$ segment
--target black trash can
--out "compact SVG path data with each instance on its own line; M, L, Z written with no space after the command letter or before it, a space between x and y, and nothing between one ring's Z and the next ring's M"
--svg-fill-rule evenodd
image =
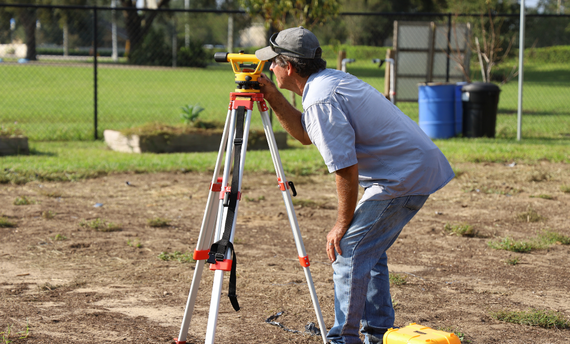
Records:
M498 86L492 83L475 82L462 87L463 123L463 128L462 132L464 137L495 137L495 131L497 112L500 90Z

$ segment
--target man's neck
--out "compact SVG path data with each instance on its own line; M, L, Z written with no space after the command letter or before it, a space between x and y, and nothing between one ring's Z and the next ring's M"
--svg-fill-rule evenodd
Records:
M308 80L308 77L301 77L297 75L296 76L294 80L295 85L291 91L292 91L298 95L301 96L303 95L304 89Z

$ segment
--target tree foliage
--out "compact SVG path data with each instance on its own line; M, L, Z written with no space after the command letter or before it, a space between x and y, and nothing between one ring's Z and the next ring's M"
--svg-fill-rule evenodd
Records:
M471 50L477 55L481 71L483 81L499 81L503 83L507 82L518 74L516 65L505 74L500 75L493 70L514 53L513 47L518 37L519 25L519 21L517 17L512 17L496 16L497 13L515 14L519 12L520 8L516 0L475 0L469 2L459 1L451 2L450 11L457 13L480 13L479 17L465 17L461 20L467 20L471 22L472 34Z
M129 58L142 54L140 51L146 36L151 30L152 24L159 12L155 11L139 11L136 6L137 4L137 0L120 0L121 7L129 9L123 11L123 15L125 22L125 28L129 37L131 54ZM161 0L157 2L157 8L165 8L169 4L170 0Z
M392 36L394 20L406 20L405 16L344 16L342 21L336 21L332 23L328 23L322 28L316 28L322 41L326 44L333 44L344 43L358 45L367 45L382 46L388 38ZM445 12L447 8L447 4L446 0L340 0L341 12L373 13L386 12L414 13L421 12ZM421 18L415 17L410 20L417 20Z
M69 16L69 11L58 9L53 10L42 8L2 7L0 10L0 20L7 23L13 17L24 29L24 42L27 47L26 59L31 60L36 60L37 20L41 23L51 23L57 20L62 26L65 21L71 21L75 18L75 23L81 25L85 25L85 18L77 15ZM87 5L88 0L37 0L32 3L38 5ZM4 0L3 3L8 4L20 4L22 1L14 0Z
M322 25L328 20L336 17L340 10L340 2L337 0L290 0L283 1L275 0L240 0L240 5L252 16L259 15L263 18L268 29L279 31L288 27L301 26L311 29L317 25Z

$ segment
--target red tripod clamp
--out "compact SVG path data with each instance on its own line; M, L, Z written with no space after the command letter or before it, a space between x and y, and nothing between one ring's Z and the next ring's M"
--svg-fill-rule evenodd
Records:
M261 107L261 111L268 111L268 108L262 93L245 93L231 92L230 95L230 109L236 109L240 106L244 106L248 110L253 110L253 103L258 102Z

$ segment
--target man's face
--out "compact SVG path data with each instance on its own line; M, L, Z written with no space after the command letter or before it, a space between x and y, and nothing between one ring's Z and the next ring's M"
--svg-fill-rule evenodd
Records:
M271 62L270 69L274 74L276 78L277 84L279 88L291 90L288 87L288 80L289 82L288 70L290 67L289 65L282 67L274 60L276 59L272 59Z

